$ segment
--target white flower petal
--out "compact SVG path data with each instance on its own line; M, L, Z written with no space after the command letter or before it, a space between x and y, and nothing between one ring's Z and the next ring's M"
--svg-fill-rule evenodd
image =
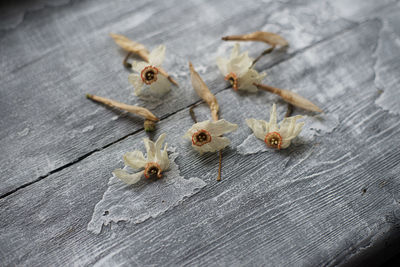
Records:
M134 92L136 96L142 95L141 94L142 92L143 82L140 76L141 75L138 75L133 73L128 76L129 83L130 82L134 87Z
M152 65L156 66L156 67L161 65L163 61L165 56L165 52L166 48L165 45L160 45L152 51L151 52L149 56L149 63Z
M143 138L143 141L145 145L147 153L147 161L150 162L154 161L155 159L156 153L155 146L154 142L153 142L148 138Z
M268 124L267 122L261 120L257 120L252 118L248 119L246 119L246 124L247 124L249 128L251 128L253 132L256 137L262 140L264 140L266 135L268 132L268 127L267 128L264 126L268 126Z
M219 69L223 76L225 76L229 74L228 69L227 71L227 66L229 62L227 59L220 57L218 57L217 60L217 65Z
M258 73L256 70L252 69L248 69L248 71L241 77L240 78L238 84L238 88L239 90L243 90L254 93L258 91L258 88L253 84L256 83L261 83L261 82L266 75L266 73Z
M240 50L240 45L239 43L235 43L234 48L232 50L230 57L230 59L233 59L239 56Z
M291 139L289 140L282 140L282 142L280 148L280 149L284 149L288 147L289 147L289 146L291 143Z
M212 135L210 136L219 136L225 133L231 132L237 130L238 126L237 124L234 124L222 119L219 120L214 122L210 122L207 126L206 130Z
M183 137L190 140L192 139L193 134L202 129L207 129L210 122L211 121L207 120L205 121L201 121L203 122L196 123L187 131Z
M160 73L158 73L157 76L157 81L153 82L150 86L149 91L151 95L160 97L170 91L171 87L171 83L169 81L165 76Z
M203 145L202 146L198 146L192 145L193 148L202 154L205 152L215 152L221 150L230 144L230 140L228 138L224 137L213 137L211 142Z
M125 183L128 184L134 184L138 182L141 178L143 174L143 171L137 173L131 174L122 169L117 169L113 171L113 173L114 175Z
M125 165L126 165L134 169L137 169L144 168L147 162L143 155L144 154L140 151L136 150L137 151L129 152L125 153L123 157Z
M148 66L149 66L149 63L142 61L134 61L130 64L132 64L132 69L140 74L143 69Z
M160 166L163 171L169 169L170 163L167 150L167 143L166 143L163 151L160 152L161 156L157 161L157 162Z
M277 119L276 108L276 104L273 104L272 108L270 112L269 128L269 132L278 131Z

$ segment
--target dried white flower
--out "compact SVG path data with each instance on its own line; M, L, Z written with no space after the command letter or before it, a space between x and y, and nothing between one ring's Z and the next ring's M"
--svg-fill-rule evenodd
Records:
M188 130L183 137L192 141L192 147L202 154L205 152L213 152L221 150L230 144L230 139L221 136L222 134L234 131L238 128L237 124L233 124L222 119L214 122L209 121L209 120L201 122L195 124Z
M168 169L170 164L167 151L167 144L165 144L164 148L161 152L162 145L166 136L165 132L159 136L156 142L151 142L148 138L144 138L143 141L145 145L147 153L147 160L144 156L142 152L137 150L130 152L125 153L123 157L125 165L138 170L145 168L141 171L133 174L131 174L122 169L117 169L113 171L113 174L127 184L134 184L138 182L143 175L147 178L162 178L162 172Z
M243 90L251 92L257 92L257 87L252 83L260 83L266 75L265 73L259 73L251 67L253 63L253 59L248 56L248 52L240 53L240 44L236 43L232 51L230 58L228 59L220 57L217 58L217 64L221 72L225 76L225 80L230 82L234 90Z
M139 96L143 93L142 89L146 84L149 88L148 93L154 96L162 96L170 90L171 84L166 76L161 73L161 65L164 59L166 49L164 45L160 45L149 54L149 62L141 61L132 61L132 69L141 75L135 74L137 73L130 74L128 78L130 83L134 86L134 91L135 95Z
M293 139L301 132L304 122L296 123L296 120L302 118L302 116L296 116L284 118L282 122L278 125L277 123L276 106L274 103L272 109L270 113L270 121L258 120L251 118L246 120L247 125L251 128L255 136L265 142L267 146L278 149L283 149L288 147Z

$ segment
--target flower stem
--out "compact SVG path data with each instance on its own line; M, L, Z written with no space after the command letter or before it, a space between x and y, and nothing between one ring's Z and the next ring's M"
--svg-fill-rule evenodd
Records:
M271 47L262 52L258 57L254 59L252 64L251 67L253 67L259 59L260 59L265 55L271 53L275 48L275 46L271 46Z
M217 181L221 181L221 177L222 165L222 150L220 150L219 153L219 165L218 172Z
M132 55L132 52L128 52L123 61L123 66L129 69L133 68L132 67L132 64L128 62L127 63L128 58Z
M290 117L293 112L293 110L294 106L292 104L288 103L287 111L285 115L285 117Z

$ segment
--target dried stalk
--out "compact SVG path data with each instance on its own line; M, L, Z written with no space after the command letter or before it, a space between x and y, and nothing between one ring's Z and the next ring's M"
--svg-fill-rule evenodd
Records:
M92 100L106 105L110 107L117 108L121 109L126 111L140 116L144 118L149 121L156 122L160 120L152 113L147 109L146 108L137 106L129 105L119 102L106 98L95 95L90 94L86 94L87 98Z
M216 121L220 118L218 118L219 107L218 102L216 98L211 92L205 83L197 72L195 71L193 66L191 62L189 62L189 67L191 75L191 79L193 87L196 92L209 106L213 120ZM217 181L221 181L222 163L222 150L220 150L219 153L219 165L218 172ZM194 110L193 111L194 106L189 110L192 118L196 123L198 121L195 119Z
M222 37L222 40L227 41L257 41L266 43L272 46L273 47L279 46L283 47L287 47L289 45L287 41L284 38L277 34L273 33L260 31L257 31L252 33L240 35L233 35Z
M145 61L148 62L149 60L149 52L144 45L133 41L126 37L122 35L111 33L110 34L110 35L114 40L116 44L126 51L137 55Z
M288 90L278 88L267 85L254 83L254 85L261 89L278 95L284 99L287 102L297 107L299 107L306 110L317 112L323 112L321 109L310 101L301 96L296 93L292 92Z
M209 106L213 120L217 121L218 119L218 115L219 107L218 102L216 98L211 92L198 73L195 71L191 62L189 62L189 67L191 75L191 80L193 87L196 92Z
M149 52L144 45L133 41L126 37L122 35L111 33L110 34L110 35L114 40L116 44L126 51L131 53L125 57L123 61L123 65L128 68L130 68L133 66L131 64L127 62L127 60L131 54L135 54L145 61L149 63L149 57L150 53ZM163 76L167 77L170 82L177 86L179 86L179 85L165 70L160 67L158 69Z

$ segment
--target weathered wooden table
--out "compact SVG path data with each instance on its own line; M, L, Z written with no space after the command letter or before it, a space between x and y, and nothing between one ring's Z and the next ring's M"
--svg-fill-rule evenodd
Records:
M400 5L398 1L206 1L48 1L42 0L2 4L0 15L0 102L0 136L1 140L0 169L0 265L52 266L75 265L122 265L145 266L154 265L235 266L240 265L305 266L354 264L358 262L381 263L397 252L400 228ZM275 52L262 58L255 69L267 71L266 84L293 90L324 108L324 114L318 115L295 109L295 114L305 115L307 123L301 137L285 151L264 150L262 142L254 139L244 121L248 116L267 120L271 104L276 102L281 119L287 105L277 97L266 92L239 94L228 88L215 63L216 57L228 55L234 43L220 41L223 35L253 32L257 30L271 31L283 35L291 44L287 52ZM142 183L136 186L126 186L111 175L112 169L123 167L122 154L135 149L144 149L142 139L146 135L140 118L90 102L84 97L88 92L128 103L148 106L161 120L151 139L166 131L168 144L176 150L171 155L176 158L164 180L154 183ZM220 103L222 117L239 125L239 130L227 135L233 142L223 153L223 177L221 183L216 181L218 155L214 153L199 156L181 136L192 124L188 108L199 100L190 83L187 60L191 60ZM133 96L133 89L126 78L130 72L122 67L123 53L109 36L110 32L122 33L152 49L163 42L168 48L164 67L180 82L162 101L147 103ZM266 48L262 43L242 43L253 58ZM203 104L195 109L199 120L209 119L208 107Z

